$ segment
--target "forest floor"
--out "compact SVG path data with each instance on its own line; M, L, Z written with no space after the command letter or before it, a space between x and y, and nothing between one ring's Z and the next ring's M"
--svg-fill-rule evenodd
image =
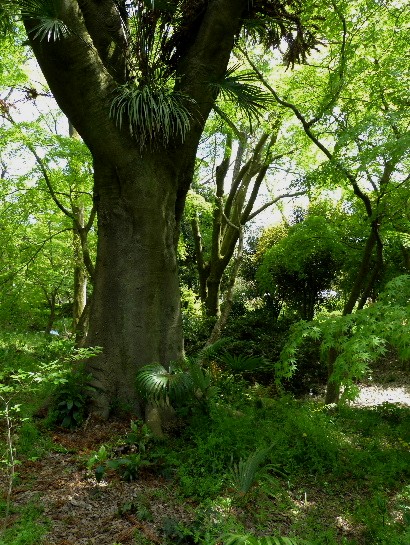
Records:
M12 502L18 506L40 502L44 509L44 515L49 521L49 530L42 543L49 545L101 545L134 544L143 545L164 543L164 520L191 521L198 503L179 494L177 485L172 481L157 475L148 468L142 470L138 479L132 482L123 482L116 475L98 483L86 466L86 461L101 445L127 433L130 424L119 421L106 422L88 421L81 429L74 432L59 430L50 432L55 449L39 459L26 460L18 468L18 479L13 489ZM361 384L360 395L353 404L358 407L367 407L386 403L410 406L410 381L408 373L397 370L386 374L379 371L377 381ZM302 509L312 503L325 503L329 519L337 519L337 505L333 505L327 490L316 489L312 483L311 495L295 501ZM352 536L357 529L350 528L348 522L339 517L340 531L343 535ZM149 516L138 516L131 507L139 504L149 506ZM0 487L7 490L7 480L5 474L0 479ZM284 512L281 525L284 529L289 523ZM11 514L7 525L13 525L16 515ZM360 491L352 489L351 494L360 494ZM250 522L248 531L255 530Z

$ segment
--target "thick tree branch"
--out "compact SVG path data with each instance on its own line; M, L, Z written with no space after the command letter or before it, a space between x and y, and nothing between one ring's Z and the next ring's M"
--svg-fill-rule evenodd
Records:
M111 0L77 0L82 12L87 29L90 36L103 64L112 77L119 83L125 83L126 79L126 63L128 42L126 32L126 23L116 3Z

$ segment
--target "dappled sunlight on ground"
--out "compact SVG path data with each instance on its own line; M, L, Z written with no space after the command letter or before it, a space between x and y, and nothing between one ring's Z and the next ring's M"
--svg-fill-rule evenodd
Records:
M387 387L383 385L376 385L372 386L363 386L360 390L360 394L351 405L361 407L380 405L384 403L391 403L410 406L410 387L406 386L395 386Z

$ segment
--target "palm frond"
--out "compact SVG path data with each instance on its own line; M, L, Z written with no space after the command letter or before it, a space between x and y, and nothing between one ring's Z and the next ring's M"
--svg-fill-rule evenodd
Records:
M46 39L48 41L56 41L61 39L67 35L69 31L68 27L59 19L55 19L41 18L39 24L35 26L32 30L33 33L35 33L33 39L39 38L41 41Z
M203 402L207 403L211 399L218 393L219 389L218 387L212 384L212 378L211 374L208 369L204 368L200 361L195 361L190 364L188 372L192 380L193 388L193 392L197 399Z
M190 128L193 115L188 105L193 105L194 101L185 95L157 85L145 85L139 88L134 84L127 84L119 86L111 103L110 114L117 124L121 128L124 122L128 123L129 132L139 141L140 149L157 144L167 145L174 138L184 140L186 135Z
M177 399L182 397L192 390L192 381L188 375L178 366L172 366L168 369L159 364L152 364L143 367L137 374L136 381L137 391L146 399L153 402L162 402L168 399Z
M194 387L198 389L203 393L205 393L207 389L211 386L211 378L208 372L197 362L190 363L189 374L191 375Z
M245 495L250 489L254 482L256 475L262 464L265 460L267 455L273 447L272 446L268 448L258 450L250 454L246 460L241 458L238 463L233 465L230 472L232 483L235 488L240 494Z
M239 355L233 355L228 353L224 353L219 356L219 361L229 368L231 371L240 373L245 372L250 372L268 368L271 366L270 362L262 356L249 356L241 354Z
M217 357L221 354L221 351L225 348L227 344L231 342L231 338L227 337L223 337L218 340L214 343L204 347L200 351L197 356L198 361L202 361L201 362L213 359Z
M39 22L32 30L34 34L33 39L38 39L43 40L45 39L54 41L62 38L68 34L69 30L66 24L58 17L60 0L2 0L2 10L9 16L20 16L26 19L32 19Z
M239 110L241 110L248 118L250 122L260 117L274 102L273 98L270 93L263 90L259 85L255 84L256 79L254 74L248 71L242 72L237 72L238 64L227 71L223 80L210 84L214 90L216 96L220 96L225 100L233 102Z

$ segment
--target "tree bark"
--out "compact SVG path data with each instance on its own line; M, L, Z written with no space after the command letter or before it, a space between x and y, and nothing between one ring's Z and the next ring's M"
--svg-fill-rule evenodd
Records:
M73 222L73 243L74 265L74 270L73 275L74 279L73 300L73 315L72 332L75 333L79 322L87 302L87 273L84 266L81 241L77 229L77 223L84 227L84 207L77 207L73 212L76 217L76 221Z
M136 153L133 161L129 161L129 153L124 165L119 158L114 167L109 161L95 165L96 197L98 201L98 241L95 284L91 310L90 329L87 342L91 346L101 346L105 349L102 355L90 360L88 367L94 377L93 382L99 393L96 399L97 413L107 416L113 403L141 413L135 394L135 375L139 367L152 363L168 364L182 357L183 352L181 315L175 239L177 231L175 216L176 183L171 169L159 156L141 157Z

